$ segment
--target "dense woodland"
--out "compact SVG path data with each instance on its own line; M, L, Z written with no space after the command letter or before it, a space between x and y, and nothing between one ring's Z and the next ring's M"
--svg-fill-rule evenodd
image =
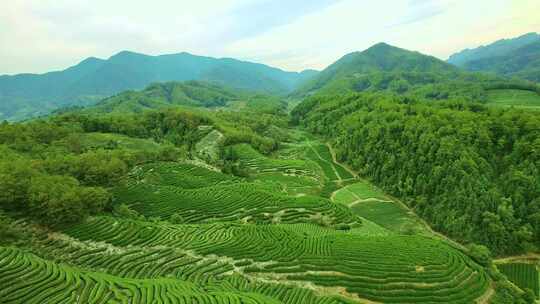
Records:
M459 102L417 102L408 98L378 94L353 94L341 96L323 96L313 97L300 104L292 113L294 120L310 130L326 137L335 145L338 157L348 163L389 192L403 199L438 230L459 240L484 244L497 254L510 254L539 248L540 242L540 118L536 112L512 109L507 110L487 108L481 105Z

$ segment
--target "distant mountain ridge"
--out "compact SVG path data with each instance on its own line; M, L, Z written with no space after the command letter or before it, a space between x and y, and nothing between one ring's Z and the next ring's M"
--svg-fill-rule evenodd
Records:
M491 57L504 56L528 44L535 42L540 41L540 35L536 33L529 33L515 38L507 39L502 39L488 45L484 45L473 49L466 49L451 55L446 62L459 66L464 66L467 62L484 58Z
M536 82L540 82L540 35L536 33L529 33L512 39L502 39L486 46L482 46L475 49L467 49L453 55L448 60L448 62L462 68L471 71L489 72L504 76L512 77L516 77Z
M72 105L87 105L116 93L132 89L141 89L153 82L197 80L207 81L234 88L276 94L287 94L296 88L298 84L318 73L312 70L301 72L288 72L265 65L228 58L216 58L193 55L185 52L176 54L153 56L126 51L122 51L105 60L92 57L86 59L76 65L64 70L42 74L25 74L0 76L0 120L7 119L15 120L47 113L60 107Z

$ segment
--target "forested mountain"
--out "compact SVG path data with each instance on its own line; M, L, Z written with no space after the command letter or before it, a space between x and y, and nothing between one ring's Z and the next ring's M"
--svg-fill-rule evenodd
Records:
M261 64L246 62L228 58L219 59L192 55L187 53L153 56L124 51L105 60L94 58L89 58L76 65L65 70L38 75L32 74L23 74L11 76L0 76L0 120L6 119L15 120L47 113L57 108L70 105L88 105L113 94L130 89L141 89L153 82L197 80L203 80L236 88L276 94L285 94L295 89L298 84L315 75L317 71L309 70L301 73L287 72Z
M467 49L451 56L448 60L448 62L470 71L475 71L490 72L505 76L516 77L536 82L540 82L540 35L536 33L530 33L516 38L500 40L492 44L474 49Z
M429 99L446 99L457 96L476 100L484 98L482 86L484 82L494 81L494 77L477 74L465 73L451 65L434 57L388 45L384 43L380 43L362 52L350 53L328 67L313 79L309 81L294 93L298 96L304 96L316 93L334 94L338 93L368 91L372 92L385 91Z

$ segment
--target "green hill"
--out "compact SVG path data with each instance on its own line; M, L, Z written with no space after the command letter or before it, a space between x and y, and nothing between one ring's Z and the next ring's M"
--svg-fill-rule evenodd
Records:
M199 81L187 81L185 82L177 82L155 83L148 86L144 89L140 91L126 91L105 99L95 105L84 110L85 112L104 113L139 113L145 110L181 106L213 108L229 107L236 109L246 109L255 108L259 111L274 112L284 110L286 105L280 98L262 94L252 93L246 91L224 87L216 84Z
M141 89L153 82L202 80L236 88L276 94L285 94L295 89L299 83L313 76L317 72L309 70L301 73L284 71L264 65L227 58L220 59L192 55L187 53L153 56L124 51L107 59L89 58L76 65L65 70L38 75L34 74L5 75L0 77L0 120L18 120L47 113L58 108L71 105L87 105L119 92L132 89Z
M540 35L536 33L531 33L512 39L503 39L489 45L470 50L468 49L453 55L448 60L448 62L470 71L474 71L491 72L500 75L521 78L536 82L540 82Z
M400 94L409 94L428 99L446 99L457 96L465 96L470 99L484 99L482 84L495 78L477 74L466 73L451 65L434 57L395 47L384 43L380 43L362 52L350 53L331 65L320 73L312 80L304 84L300 89L294 93L298 96L304 96L316 93L327 94L340 94L345 92L376 91L385 91Z

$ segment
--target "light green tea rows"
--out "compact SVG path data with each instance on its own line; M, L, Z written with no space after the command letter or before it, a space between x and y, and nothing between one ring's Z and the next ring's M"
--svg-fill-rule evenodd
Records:
M132 172L131 177L125 186L120 186L115 189L115 197L118 202L130 205L133 209L148 217L159 217L163 219L167 219L174 214L179 214L186 223L198 223L222 221L240 221L252 223L298 223L309 222L327 225L347 224L352 225L360 225L360 220L348 208L319 197L292 197L285 195L271 186L258 183L249 183L206 169L190 165L178 165L164 163L157 165L151 165L138 168Z
M237 290L233 291L206 289L189 282L164 278L148 280L142 279L128 279L95 272L84 271L77 268L51 262L15 249L0 247L0 298L3 303L142 303L216 303L225 304L236 303L240 304L273 303L280 303L276 300L254 293L243 293Z
M100 217L66 231L70 235L83 241L88 240L103 242L119 247L132 246L193 251L198 255L218 257L222 260L233 259L238 272L265 279L278 279L306 284L313 283L318 287L341 288L362 298L389 303L427 303L442 302L469 303L480 296L488 286L488 280L484 270L462 254L440 241L422 237L387 236L374 238L358 236L351 233L332 234L308 233L304 229L279 225L241 225L237 224L183 225L154 224Z

